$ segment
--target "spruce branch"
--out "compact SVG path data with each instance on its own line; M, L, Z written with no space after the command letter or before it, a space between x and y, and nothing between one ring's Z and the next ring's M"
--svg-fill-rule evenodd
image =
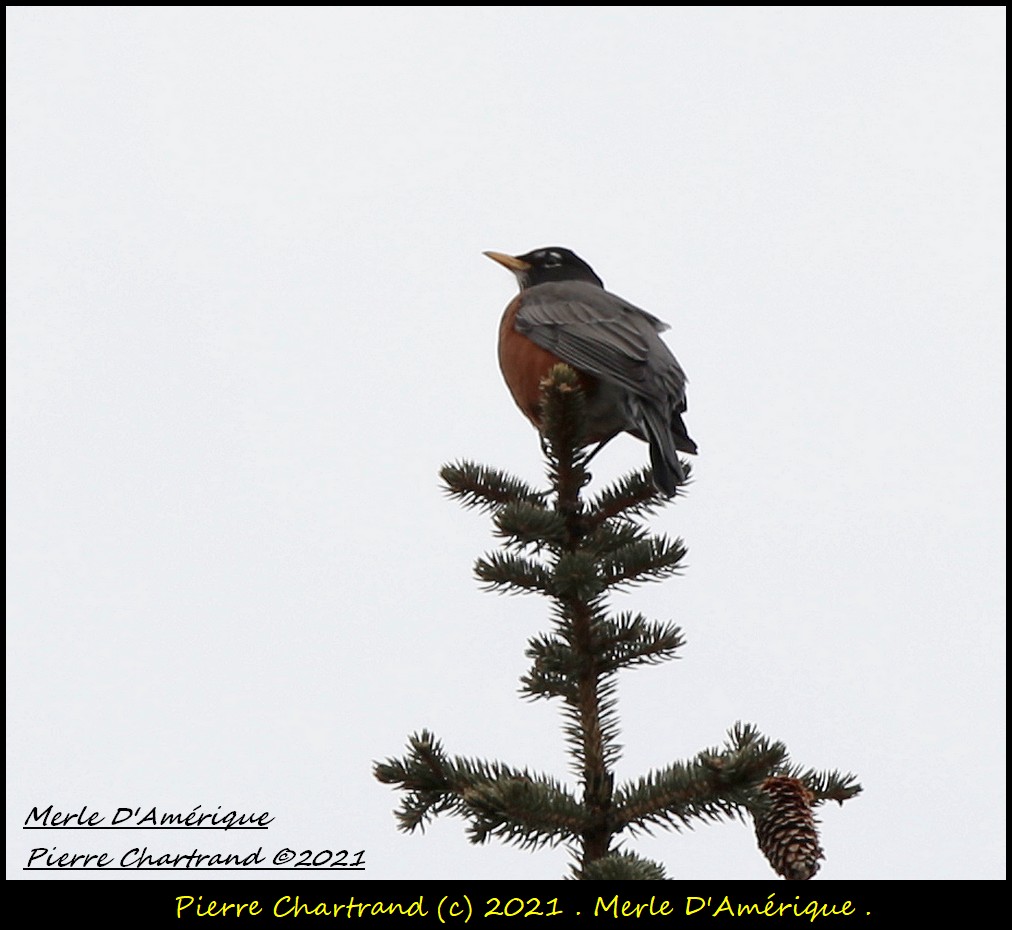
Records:
M650 581L658 581L677 573L687 551L681 539L670 540L662 536L632 542L602 557L599 561L603 584L609 586L629 585Z
M537 846L556 843L574 836L582 826L582 808L570 792L552 778L513 768L500 762L490 763L456 757L451 760L431 733L423 730L409 739L407 756L401 759L389 759L374 766L374 775L380 782L394 785L407 792L397 813L400 828L407 833L422 828L437 814L450 813L471 821L470 836L473 842L483 842L491 835L500 836L523 845ZM518 803L522 799L529 801L520 823Z
M584 604L588 605L600 596L607 584L601 575L598 562L591 553L584 551L567 548L555 561L550 593L564 604L578 606Z
M765 737L753 725L737 723L728 733L724 746L704 750L689 762L677 762L616 789L616 826L649 832L651 826L674 827L691 826L691 820L740 819L755 805L756 788L768 774L783 764L787 757L786 747Z
M570 644L559 635L552 633L531 638L525 654L533 660L531 668L521 679L521 693L533 699L552 697L560 697L570 701L576 693L576 682L581 670L581 664Z
M575 515L580 509L579 495L588 478L585 466L588 455L584 449L584 438L586 434L586 401L576 373L566 364L558 364L552 368L549 374L542 382L542 444L549 466L549 478L555 491L558 511L568 515Z
M607 621L601 633L600 644L601 657L600 666L603 673L610 673L621 668L631 668L641 664L656 664L672 657L685 643L680 628L674 624L649 621L640 614L622 613L613 620Z
M648 528L629 521L615 519L589 528L591 521L587 520L588 530L583 542L583 548L589 553L596 557L614 554L625 547L649 539Z
M631 880L666 880L667 876L661 864L640 856L630 851L616 851L591 863L581 872L577 871L574 877L581 880L602 881Z
M521 847L532 849L571 840L584 829L587 814L579 801L569 792L558 786L536 782L528 778L502 778L478 785L464 793L463 798L471 815L470 836L473 843L484 843L491 835Z
M557 548L564 543L566 529L564 521L557 511L526 501L516 501L503 506L495 512L493 519L496 535L504 539L507 546L522 548L532 546L538 549L542 547Z
M477 560L474 569L475 576L490 590L496 590L506 593L517 593L535 591L545 593L549 591L552 585L551 573L541 563L531 559L507 553L491 553Z
M591 522L603 522L620 516L627 519L651 514L665 506L670 501L657 488L652 479L652 473L649 467L625 476L601 491L591 502L588 509L593 515ZM682 462L687 475L690 468L687 462ZM676 491L677 495L685 492Z
M440 473L446 495L457 500L466 508L489 512L505 504L523 502L536 506L543 502L545 494L537 491L521 480L502 471L466 461L443 465Z
M674 828L690 826L693 820L742 819L742 811L749 809L756 788L786 753L780 744L767 745L739 753L702 752L688 762L677 762L616 789L615 824L617 829L630 828L634 833L641 829L648 832L653 825Z
M812 805L816 807L828 801L834 801L840 804L860 794L862 789L851 772L844 774L835 770L826 772L810 769L802 770L800 766L790 766L777 773L800 780L812 796Z

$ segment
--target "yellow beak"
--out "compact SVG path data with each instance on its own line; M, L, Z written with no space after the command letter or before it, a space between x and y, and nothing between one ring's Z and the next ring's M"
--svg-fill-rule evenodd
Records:
M529 263L518 258L503 253L492 251L485 251L483 254L493 260L515 273L528 271L531 267Z

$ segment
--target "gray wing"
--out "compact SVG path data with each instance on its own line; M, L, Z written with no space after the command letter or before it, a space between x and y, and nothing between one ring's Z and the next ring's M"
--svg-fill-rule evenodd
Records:
M515 323L516 330L578 369L623 387L642 398L660 405L670 404L673 411L682 412L686 409L685 395L686 376L671 352L658 334L669 327L661 320L591 283L572 281L537 285L527 290Z

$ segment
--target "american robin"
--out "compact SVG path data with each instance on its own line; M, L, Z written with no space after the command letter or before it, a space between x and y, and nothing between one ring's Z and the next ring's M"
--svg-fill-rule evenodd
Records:
M515 274L521 292L508 304L501 321L499 335L499 362L506 382L519 408L540 431L540 383L554 365L562 361L577 371L587 399L587 443L605 443L623 430L649 444L654 484L669 497L686 477L676 452L697 453L696 443L689 437L681 415L687 410L685 373L658 334L669 328L664 322L604 289L603 283L589 265L568 249L550 246L517 256L490 251L483 253Z

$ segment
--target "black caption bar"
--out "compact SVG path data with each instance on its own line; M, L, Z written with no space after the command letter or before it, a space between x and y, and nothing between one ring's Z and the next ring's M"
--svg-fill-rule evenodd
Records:
M934 922L964 916L968 900L977 912L987 911L1003 887L998 882L678 882L633 882L611 883L548 881L459 882L260 880L231 881L194 877L160 879L21 882L14 893L30 913L44 913L49 923L87 918L105 927L259 926L326 927L372 924L464 927L475 924L530 928L637 926L646 924L706 928L719 925L874 928L893 927L930 918Z

